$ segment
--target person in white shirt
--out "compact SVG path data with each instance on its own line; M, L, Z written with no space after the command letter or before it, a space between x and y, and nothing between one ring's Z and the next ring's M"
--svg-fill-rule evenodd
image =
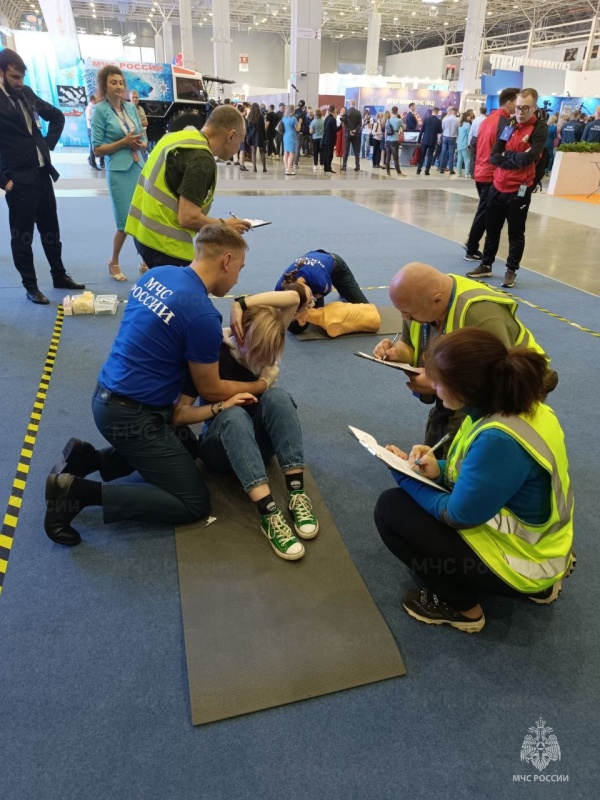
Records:
M459 120L456 114L456 108L450 106L447 115L442 121L442 145L439 163L439 173L444 174L447 165L451 175L455 174L454 167L454 160L459 123Z
M474 178L474 171L476 154L477 138L479 128L487 116L487 107L482 105L479 110L479 114L475 118L472 123L468 141L470 152L470 168L469 173L471 178Z

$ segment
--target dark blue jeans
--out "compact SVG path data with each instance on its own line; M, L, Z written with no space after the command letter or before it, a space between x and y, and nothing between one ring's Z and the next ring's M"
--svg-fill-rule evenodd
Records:
M100 451L101 466L100 473L103 481L111 481L131 474L137 470L147 483L112 485L106 482L102 488L102 503L105 523L137 519L174 524L188 524L207 516L210 510L210 500L208 490L192 457L171 426L172 406L152 410L125 407L105 398L106 391L99 386L93 396L92 411L98 430L113 447Z

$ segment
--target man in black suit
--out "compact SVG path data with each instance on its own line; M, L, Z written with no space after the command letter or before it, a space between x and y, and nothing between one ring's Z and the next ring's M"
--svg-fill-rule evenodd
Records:
M424 119L421 130L419 133L418 142L421 146L421 153L416 174L420 174L426 157L428 155L427 166L424 175L429 175L434 159L434 153L438 141L438 137L442 132L442 125L439 116L439 107L434 107L430 116Z
M410 103L408 107L408 111L406 115L405 124L406 128L406 132L416 132L418 128L418 121L415 112L416 107L414 103Z
M362 117L359 110L355 106L355 101L351 99L349 108L346 115L346 124L344 134L344 151L342 171L346 170L351 145L353 149L355 157L355 171L360 171L360 147L362 132Z
M337 135L337 124L335 114L335 105L330 105L324 120L324 127L321 145L323 160L324 172L332 174L336 172L331 167Z
M28 87L24 86L25 64L16 52L6 49L0 52L0 186L6 193L11 233L11 246L14 263L21 276L27 298L37 304L49 304L49 299L39 291L34 267L32 245L34 226L38 228L43 248L49 263L54 287L61 289L83 289L86 285L77 283L67 274L61 258L62 248L52 181L58 180L58 173L51 164L50 150L54 149L64 126L64 114L40 98ZM49 122L47 136L43 138L39 126L39 117Z

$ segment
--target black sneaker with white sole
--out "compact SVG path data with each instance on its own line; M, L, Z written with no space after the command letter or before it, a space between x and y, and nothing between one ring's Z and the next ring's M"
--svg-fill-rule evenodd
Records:
M464 257L464 260L472 262L482 261L483 255L480 251L473 252L475 253L470 253L467 251Z
M480 265L466 273L466 276L470 278L478 278L491 277L493 274L491 266L480 264Z
M485 624L485 618L483 614L478 618L470 619L438 598L435 593L427 589L413 590L406 591L403 598L403 608L411 617L427 624L441 625L445 624L468 633L475 633L481 631Z

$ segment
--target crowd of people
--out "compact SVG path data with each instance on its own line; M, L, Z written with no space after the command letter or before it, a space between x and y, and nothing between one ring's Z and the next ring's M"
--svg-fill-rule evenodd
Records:
M278 137L289 173L304 145L329 165L341 131L344 169L352 148L357 164L373 141L385 142L385 169L398 168L398 134L419 124L412 107L401 121L397 108L368 124L352 103L340 122L331 105L324 119L315 113L304 135L304 120L287 107L272 132L258 105L245 114L228 103L214 109L201 131L188 129L163 136L146 159L144 125L134 101L126 101L123 74L111 65L100 72L97 99L91 118L92 159L104 157L117 230L108 264L111 275L121 281L118 256L126 234L132 235L144 267L130 293L119 330L91 395L94 424L109 446L101 448L73 436L46 480L44 532L56 544L74 546L82 540L73 523L84 508L99 507L105 524L132 519L183 525L207 518L211 499L196 460L213 472L233 472L259 515L257 526L279 558L293 562L305 556L305 545L322 531L304 484L305 460L300 419L293 397L277 384L287 331L302 332L307 314L335 288L350 305L369 302L343 256L314 248L288 265L272 290L233 299L228 327L209 296L223 297L235 287L246 261L248 220L209 216L218 181L215 158L226 161L249 150L254 170ZM442 273L433 266L412 261L390 279L390 300L403 316L403 327L394 341L385 338L373 350L375 358L410 365L408 390L431 408L421 443L406 452L393 443L387 447L404 465L391 471L398 487L382 492L374 511L375 525L388 549L420 578L421 588L404 593L403 608L421 622L477 633L486 624L480 593L500 594L544 604L555 601L573 567L573 498L563 431L546 399L559 382L546 351L519 319L516 300L467 277ZM519 268L528 203L549 128L537 112L535 89L508 90L501 94L499 111L482 120L474 137L472 115L448 113L445 126L434 111L421 129L424 151L441 135L440 170L452 169L457 144L460 169L468 170L469 137L476 140L475 174L480 201L466 255L482 263L470 275L484 278L491 270L502 223L508 222L510 249L507 273ZM22 85L26 67L15 52L0 52L0 181L9 205L13 256L30 300L41 304L31 253L31 235L37 223L56 288L83 288L64 271L52 181L58 177L49 158L64 123L62 115ZM265 466L275 455L288 491L283 509L274 499ZM50 123L45 138L34 123L37 114ZM137 471L143 482L114 482ZM484 232L486 237L482 255L477 249ZM189 426L203 424L198 437ZM22 232L29 231L28 252Z

